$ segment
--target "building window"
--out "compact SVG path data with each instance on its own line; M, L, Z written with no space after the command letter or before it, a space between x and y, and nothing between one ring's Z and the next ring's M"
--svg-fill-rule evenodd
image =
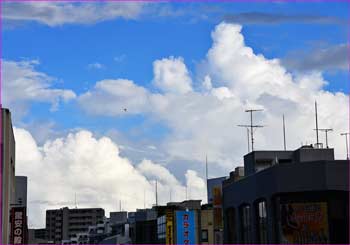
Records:
M267 215L266 202L264 199L263 201L259 201L256 205L257 224L257 234L258 242L261 243L266 243L268 242L267 233Z
M208 230L204 229L206 230L203 229L201 232L201 241L204 242L208 242Z
M251 213L251 209L249 205L245 205L240 208L241 213L241 226L242 242L245 243L252 243L252 226Z

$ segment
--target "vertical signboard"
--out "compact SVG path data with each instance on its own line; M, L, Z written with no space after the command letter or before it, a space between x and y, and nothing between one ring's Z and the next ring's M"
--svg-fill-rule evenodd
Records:
M171 211L167 211L166 214L166 244L174 244L173 223L174 221L173 216L173 212Z
M26 207L13 207L11 210L11 244L25 244L27 243L26 238L27 232L26 211Z
M196 244L195 237L196 237L196 233L195 216L194 211L176 211L176 217L177 237L177 244Z
M280 243L329 243L328 221L327 202L314 202L312 203L295 203L281 204L280 207L281 216L280 227Z

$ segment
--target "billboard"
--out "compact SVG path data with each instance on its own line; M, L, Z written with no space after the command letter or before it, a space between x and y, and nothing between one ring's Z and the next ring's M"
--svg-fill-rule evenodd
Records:
M27 244L27 234L26 207L13 207L11 210L11 244Z
M328 221L327 204L326 202L312 202L310 203L295 203L281 204L280 207L281 220L280 225L280 243L329 243Z
M176 215L177 239L177 244L196 244L196 230L195 219L195 215L194 211L176 211Z
M171 211L167 211L166 214L166 244L174 244L173 223L174 222L173 217L173 212Z

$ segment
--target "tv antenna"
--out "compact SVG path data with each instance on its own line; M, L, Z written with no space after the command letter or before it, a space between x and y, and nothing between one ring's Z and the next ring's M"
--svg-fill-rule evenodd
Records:
M349 152L348 147L348 136L350 133L348 132L344 133L339 134L342 136L346 136L345 137L346 142L345 140L346 144L346 150L347 160L349 160L349 154L348 150Z
M333 129L331 128L320 128L322 129L318 129L318 131L321 131L325 132L326 146L326 148L329 148L328 141L328 132L333 131ZM314 130L316 130L315 128Z
M261 128L265 126L261 125L254 125L253 122L253 112L262 111L264 111L261 109L247 109L249 110L245 110L245 112L249 112L250 114L250 125L238 125L236 126L248 128L248 130L249 130L250 127L251 146L252 151L254 151L254 128ZM248 136L249 135L249 131L246 132L248 132ZM248 149L249 151L249 148Z

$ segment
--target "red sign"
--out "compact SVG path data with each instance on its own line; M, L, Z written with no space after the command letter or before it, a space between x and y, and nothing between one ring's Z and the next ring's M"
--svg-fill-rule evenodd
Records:
M24 207L13 207L11 210L11 244L26 244L27 242L27 225L26 208Z

